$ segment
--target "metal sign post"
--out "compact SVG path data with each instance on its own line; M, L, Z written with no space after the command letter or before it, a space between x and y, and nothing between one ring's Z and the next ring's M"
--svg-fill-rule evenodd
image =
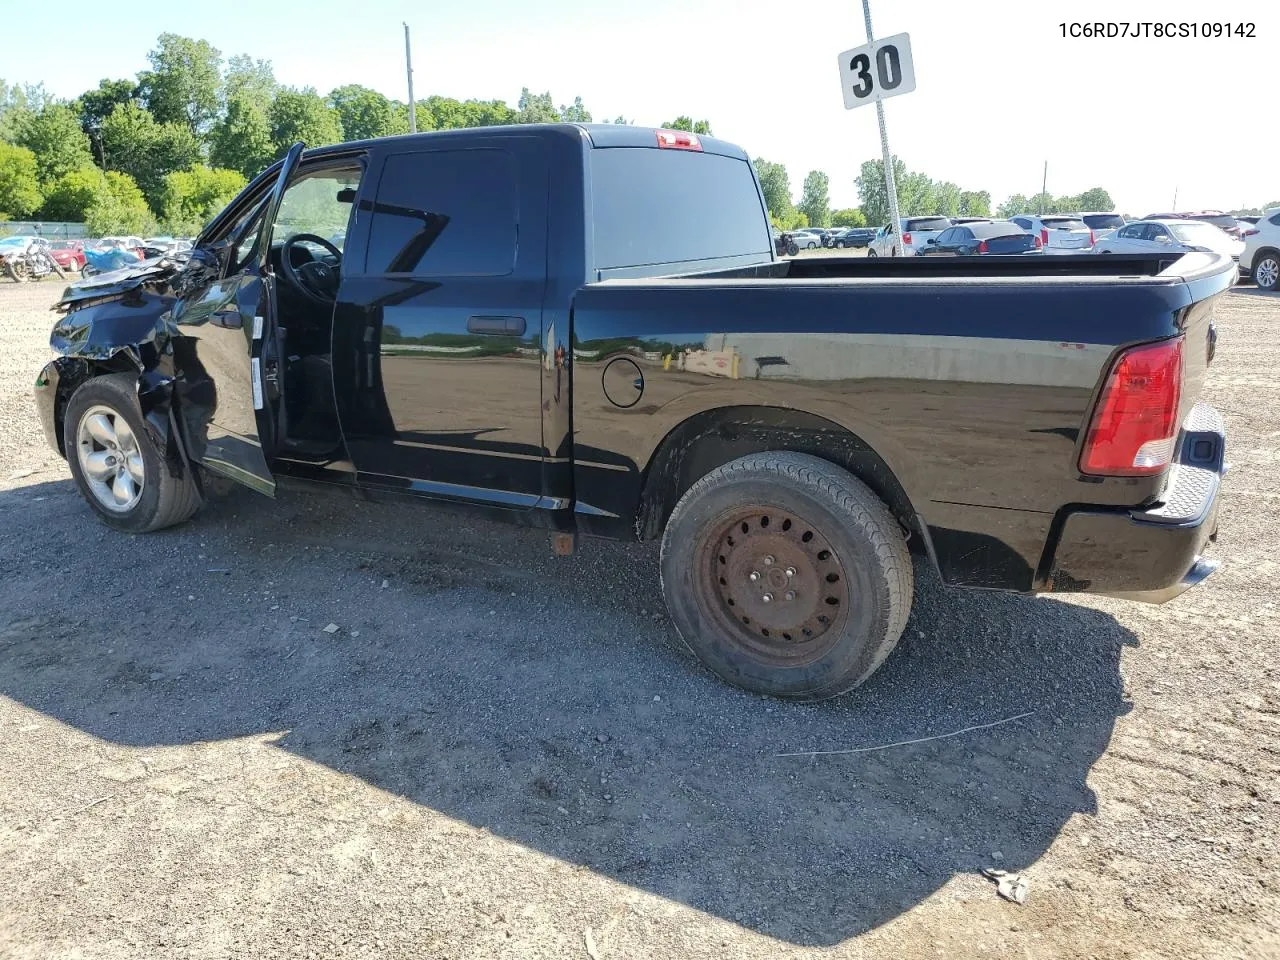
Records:
M905 255L901 239L901 226L892 155L889 146L882 99L907 93L915 89L914 69L911 54L909 36L904 33L878 41L874 41L868 0L862 0L868 44L839 54L839 67L845 108L852 109L874 101L876 106L882 150L882 159L890 216L890 232L895 256Z
M901 225L896 188L896 181L893 160L888 141L884 109L882 99L876 99L876 108L882 151L882 159L888 199L894 256L905 256L901 238ZM862 0L868 46L874 43L871 17L868 0Z
M405 57L408 92L408 114L410 129L410 133L416 133L416 106L413 89L413 73L411 61L410 32L407 22L403 22L405 38Z

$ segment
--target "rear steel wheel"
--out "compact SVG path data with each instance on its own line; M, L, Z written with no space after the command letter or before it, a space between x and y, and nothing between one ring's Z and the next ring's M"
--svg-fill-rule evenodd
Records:
M751 505L732 511L717 522L718 532L705 537L699 550L697 587L700 602L715 614L721 628L734 634L740 644L764 659L791 664L807 663L821 656L838 637L850 605L848 578L842 563L826 538L795 513L766 505Z
M692 485L673 510L662 539L661 581L670 613L682 640L709 668L731 684L775 696L814 700L834 696L858 685L870 675L893 648L907 621L913 590L912 568L903 533L887 507L859 480L836 465L805 453L767 452L747 455L716 468Z

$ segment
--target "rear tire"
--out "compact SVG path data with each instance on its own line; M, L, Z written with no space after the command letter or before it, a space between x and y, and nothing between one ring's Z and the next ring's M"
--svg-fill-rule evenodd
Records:
M913 596L913 569L902 531L887 507L864 484L843 469L812 455L784 452L752 454L720 466L695 483L678 502L666 526L661 547L661 579L670 614L685 645L723 680L752 691L790 699L821 700L848 691L867 679L895 647L908 618Z
M1258 288L1265 291L1274 291L1280 288L1280 252L1268 249L1261 251L1255 256L1251 271L1252 279Z
M867 258L877 258L878 255L874 249L868 249Z
M64 420L65 449L72 476L83 497L105 523L119 530L132 533L150 532L179 523L191 517L201 505L201 497L189 465L180 479L171 475L162 453L151 440L138 405L135 374L125 373L92 378L81 385L68 402ZM115 487L110 470L122 475L121 487ZM126 462L131 468L122 471L115 468Z

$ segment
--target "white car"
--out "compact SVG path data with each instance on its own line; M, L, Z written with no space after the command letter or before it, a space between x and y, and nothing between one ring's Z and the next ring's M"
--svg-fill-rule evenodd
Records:
M926 245L929 239L934 239L953 225L950 218L941 216L900 218L902 234L901 238L905 256L913 256ZM867 256L871 258L896 256L890 228L887 223L876 234L869 246Z
M797 230L789 231L794 241L800 249L814 249L823 245L822 232L816 228L798 228Z
M1093 232L1079 216L1072 214L1045 214L1041 215L1019 215L1008 218L1014 223L1041 239L1043 252L1047 254L1074 254L1088 252L1095 242Z
M1268 291L1280 290L1280 208L1272 208L1244 233L1244 248L1239 261L1242 274L1247 271L1260 289Z
M1095 253L1214 252L1229 256L1239 264L1244 246L1243 242L1231 237L1218 227L1204 221L1175 219L1156 219L1128 222L1112 236L1100 241L1095 247Z

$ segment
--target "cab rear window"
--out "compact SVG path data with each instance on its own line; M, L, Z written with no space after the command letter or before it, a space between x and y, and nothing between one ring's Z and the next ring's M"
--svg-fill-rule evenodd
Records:
M767 259L771 256L770 233L750 165L742 159L709 153L648 148L598 148L591 151L594 260L597 270L671 264L749 256Z

